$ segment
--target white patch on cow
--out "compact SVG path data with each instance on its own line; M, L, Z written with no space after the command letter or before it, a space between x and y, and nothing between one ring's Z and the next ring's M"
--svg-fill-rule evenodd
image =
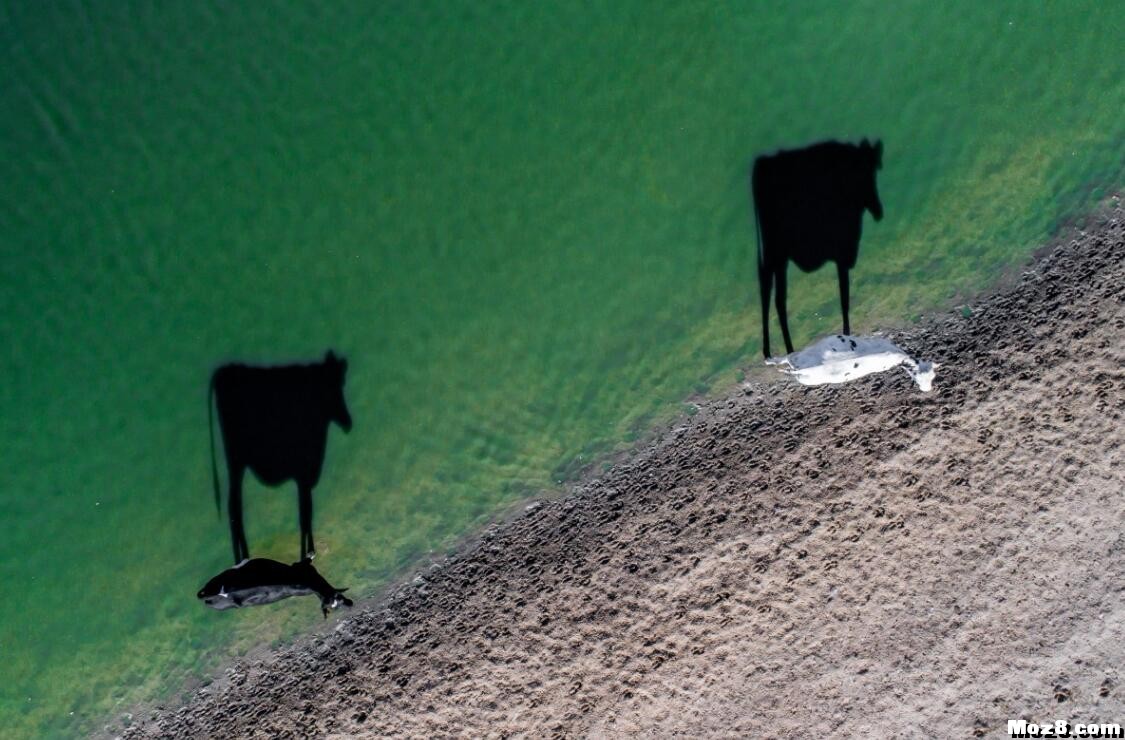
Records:
M766 364L776 366L780 371L790 375L803 385L817 385L841 383L902 366L924 393L931 390L938 364L928 361L917 361L886 338L834 335L819 340L805 349L787 355L766 360Z
M204 599L204 604L214 609L221 610L237 607L238 605L235 601L223 588L218 594L209 596Z

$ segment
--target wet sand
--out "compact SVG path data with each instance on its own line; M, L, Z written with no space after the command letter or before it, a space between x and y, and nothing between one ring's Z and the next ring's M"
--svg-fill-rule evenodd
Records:
M1125 722L1125 452L1125 213L1117 202L1068 236L1008 285L974 302L969 317L956 310L888 335L914 355L941 362L933 392L923 395L901 369L841 386L805 387L766 376L712 402L610 470L556 499L531 505L381 598L344 613L329 630L277 652L240 661L195 695L188 706L138 715L124 737L470 737L549 736L745 737L1006 735L1007 719Z

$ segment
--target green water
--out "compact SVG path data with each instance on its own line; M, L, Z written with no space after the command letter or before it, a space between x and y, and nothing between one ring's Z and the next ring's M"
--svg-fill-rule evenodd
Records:
M0 265L0 517L5 527L0 546L0 719L8 736L64 735L102 725L140 699L174 699L184 680L253 645L277 641L321 619L311 599L222 615L202 608L193 592L229 560L228 531L211 506L205 392L211 368L230 359L273 363L320 356L330 346L350 359L347 393L356 424L350 436L334 431L316 501L317 564L333 582L370 595L403 567L444 549L507 503L546 489L675 412L690 394L727 385L761 351L746 167L757 152L828 138L882 137L887 151L879 183L887 218L868 224L852 288L855 330L910 318L987 284L1070 217L1125 181L1125 6L1113 3L810 3L744 6L699 2L526 3L522 2L348 3L350 10L288 0L276 3L4 2L0 10ZM254 555L292 559L298 549L295 494L248 484L248 539ZM839 328L834 276L791 272L790 315L798 344Z

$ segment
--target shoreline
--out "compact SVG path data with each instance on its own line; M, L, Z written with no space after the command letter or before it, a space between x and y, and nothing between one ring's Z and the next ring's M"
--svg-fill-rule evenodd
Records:
M588 476L560 497L522 503L439 563L407 572L409 579L278 651L258 651L237 661L186 705L158 713L138 711L133 726L115 731L126 738L264 735L418 736L763 734L934 731L1005 733L1005 718L1121 721L1125 699L1115 668L1125 656L1125 607L1110 603L1125 572L1125 504L1116 501L1125 482L1120 458L1125 275L1122 206L1116 198L1068 242L1043 249L1019 278L973 300L970 315L951 311L886 334L914 355L941 362L933 393L920 394L906 374L896 370L837 387L751 381L730 394L701 402L697 413L656 434L604 473ZM1081 542L1082 528L1108 541Z

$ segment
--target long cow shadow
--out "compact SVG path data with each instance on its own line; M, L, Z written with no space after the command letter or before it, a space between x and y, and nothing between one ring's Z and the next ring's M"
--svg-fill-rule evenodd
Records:
M758 241L758 270L761 298L763 354L770 359L769 308L771 289L776 290L776 308L787 352L794 352L788 325L786 272L790 260L803 271L812 272L830 261L836 263L843 320L843 334L850 334L849 309L849 272L856 265L864 211L870 211L877 222L882 219L883 209L876 186L876 172L882 167L882 141L872 144L866 138L858 145L834 141L821 142L801 149L787 150L760 156L754 162L751 175L751 189Z
M238 364L224 365L215 371L210 382L209 409L212 395L219 419L228 472L228 506L234 562L239 563L250 557L243 524L242 487L244 473L248 468L265 486L276 487L291 479L297 484L300 533L300 560L316 556L312 529L313 507L312 493L322 473L329 425L336 422L346 433L353 423L343 393L348 362L328 350L323 362L304 365L257 367ZM216 508L220 506L220 488L214 454L213 421L209 421L212 438L212 466Z

